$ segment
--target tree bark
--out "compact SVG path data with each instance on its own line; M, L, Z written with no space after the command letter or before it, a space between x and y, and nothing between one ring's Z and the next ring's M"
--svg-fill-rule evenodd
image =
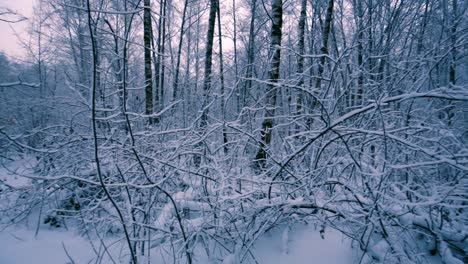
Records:
M246 74L246 79L244 89L242 93L242 107L247 106L248 96L250 93L252 82L251 78L253 77L254 65L253 66L255 59L254 55L255 43L255 29L256 7L256 0L252 0L251 18L249 32L248 48Z
M326 57L328 54L328 45L329 37L333 20L334 0L330 0L328 4L323 33L323 44L321 50L322 56L320 59L318 73L318 77L315 85L317 90L320 90L321 83L324 70L325 63Z
M145 107L145 115L152 115L153 111L153 93L151 61L151 40L152 34L151 11L151 0L144 0L144 15L143 19L144 33L144 61L145 83L145 98L146 102ZM148 116L148 124L152 125L152 117Z
M232 7L233 7L232 11L233 21L233 49L234 56L233 60L234 60L235 78L235 82L236 100L237 112L238 114L241 110L241 103L240 105L241 99L241 93L239 83L238 65L237 44L237 25L236 6L236 0L232 0Z
M362 104L362 99L364 90L363 61L363 43L364 39L363 34L364 27L363 26L363 14L362 5L361 1L357 1L357 16L358 24L357 45L358 52L357 56L358 70L358 85L357 89L356 100L353 100L352 101L352 106L358 105ZM352 95L352 98L354 99L354 95Z
M274 123L275 109L276 105L278 81L280 73L281 51L282 25L283 21L282 14L282 0L274 0L272 4L272 17L271 40L270 48L272 51L272 57L268 74L268 80L265 111L265 116L262 123L261 134L261 139L260 146L256 155L255 160L258 167L263 169L266 165L267 149L270 145L272 137L272 130Z
M160 0L160 7L159 28L157 44L157 58L155 64L155 105L156 111L160 111L163 102L164 78L163 80L164 74L164 61L161 61L164 59L165 35L165 30L166 10L167 0ZM154 120L159 123L159 116Z
M212 62L213 44L214 32L215 28L217 5L217 0L211 0L210 3L209 20L207 36L206 41L207 41L206 46L205 60L204 71L203 96L202 113L200 124L200 128L204 129L208 123L208 108L209 100L211 89Z
M173 101L176 101L178 96L178 91L179 75L180 69L181 54L183 43L184 30L186 17L186 13L188 2L188 0L185 0L184 5L182 17L181 31L179 40L179 44L178 49L176 66L175 71L175 75L173 85Z
M217 12L218 24L219 46L219 52L220 74L220 82L221 88L220 86L221 102L221 113L222 117L221 117L223 124L222 129L223 145L224 153L227 154L228 148L227 150L227 145L228 141L226 128L225 123L225 93L224 72L224 68L222 42L221 18L220 10L219 1L217 1Z
M298 45L297 66L297 72L299 75L299 80L297 85L300 90L304 87L304 65L305 43L305 31L307 11L307 0L301 0L301 9L299 21L298 26L298 39L299 37ZM303 107L302 108L303 102L303 98L304 94L301 90L297 93L296 110L296 115L299 119L302 113ZM297 126L296 130L299 130L299 126Z

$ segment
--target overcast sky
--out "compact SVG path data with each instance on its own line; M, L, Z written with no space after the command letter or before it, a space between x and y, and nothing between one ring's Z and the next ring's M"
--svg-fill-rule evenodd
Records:
M14 32L20 33L24 32L28 23L26 19L26 21L15 23L7 23L0 20L0 50L5 52L9 55L13 56L18 55L23 55L23 51L19 44ZM19 13L24 16L29 18L32 14L33 4L35 0L0 0L0 8L8 8Z

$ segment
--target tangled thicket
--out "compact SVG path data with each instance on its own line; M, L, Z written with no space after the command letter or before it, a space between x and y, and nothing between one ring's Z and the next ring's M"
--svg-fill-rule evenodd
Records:
M458 0L368 1L355 0L277 1L261 3L256 1L153 1L150 11L154 26L149 49L143 39L144 10L150 1L128 0L42 0L37 3L37 11L31 22L31 36L37 41L30 48L31 64L15 63L1 55L0 74L0 158L7 168L12 159L34 158L33 172L21 176L29 178L30 185L13 186L0 182L0 218L3 224L19 222L38 210L41 222L58 227L72 223L85 235L118 236L126 247L125 260L136 262L158 248L171 249L164 253L180 262L195 263L201 247L209 257L221 261L229 253L247 264L256 260L249 250L258 237L274 227L304 222L339 230L363 251L361 260L388 263L425 263L425 253L438 254L445 263L462 263L468 251L468 177L468 114L466 4ZM144 71L143 55L145 48L150 51L149 71ZM223 35L223 51L210 35ZM275 59L279 59L279 76L274 77ZM17 122L5 122L14 116Z

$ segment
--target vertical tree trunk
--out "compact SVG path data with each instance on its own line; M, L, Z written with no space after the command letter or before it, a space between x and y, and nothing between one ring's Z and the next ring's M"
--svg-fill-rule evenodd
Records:
M363 61L363 29L364 31L363 22L363 14L362 5L361 1L357 0L357 16L358 24L357 31L358 29L357 40L357 46L358 52L357 56L358 70L358 85L357 89L356 100L353 100L352 101L352 106L362 104L362 99L364 90ZM352 98L354 99L354 95L352 95Z
M450 38L451 42L452 49L451 56L452 54L451 59L449 71L449 82L452 86L456 84L456 67L457 53L456 46L457 38L456 33L458 26L458 15L457 17L458 10L457 12L458 8L457 0L452 0L452 21Z
M321 83L325 65L326 55L328 55L328 45L329 37L333 21L334 0L330 0L328 4L323 33L323 44L321 49L322 57L321 57L319 62L318 77L315 85L317 90L320 90Z
M188 110L191 105L191 101L192 95L190 81L189 83L190 77L190 69L192 62L192 54L193 50L192 43L192 27L190 26L187 32L187 38L186 55L187 53L186 62L185 73L183 85L184 88L181 91L182 103L183 113L182 111L183 119L183 127L185 127L188 119L189 121L191 117L189 116L190 112ZM192 6L189 13L188 24L192 25L192 20L194 9ZM198 61L197 57L194 61ZM196 76L198 73L196 70Z
M219 1L217 1L218 26L219 44L219 52L220 74L220 82L221 106L220 104L221 110L221 118L223 123L222 130L222 134L224 147L223 147L225 155L226 153L227 155L227 145L228 141L226 128L225 123L225 93L224 72L224 68L222 42L221 18L220 10Z
M452 23L450 32L451 48L452 49L449 70L449 85L456 85L456 71L457 51L456 47L457 39L456 33L458 26L458 5L457 0L452 0ZM453 125L455 114L453 102L451 100L450 105L447 109L448 121L448 126L450 129Z
M159 83L157 91L160 99L157 108L158 111L164 108L164 94L165 88L164 90L165 82L165 70L166 66L165 62L166 58L166 35L167 7L167 0L164 0L163 13L162 30L160 48L160 54L161 58L160 63L160 68Z
M201 27L201 19L197 18L197 23L195 37L195 50L194 54L195 60L195 71L194 90L193 94L198 94L200 75L200 55L199 57L200 51L200 43ZM200 3L201 2L197 2L197 7L195 13L197 14L201 12Z
M317 15L318 17L320 12L316 9L318 9L316 4L315 6L312 6L312 11L311 23L309 32L308 36L309 40L309 53L311 54L315 54L316 52L316 39L315 34L313 34L317 29ZM314 58L310 58L309 61L309 65L310 63L311 67L309 67L309 75L311 76L315 76L314 67L311 66L314 65ZM312 87L313 85L314 78L309 78L309 86Z
M254 65L253 66L255 59L254 55L255 45L255 29L256 7L256 0L252 0L251 18L249 32L248 48L246 74L246 79L245 83L244 90L242 93L242 106L246 106L248 96L250 93L252 82L251 78L253 77Z
M216 17L217 4L217 0L211 0L210 3L209 20L207 36L206 41L206 46L205 61L204 72L203 95L202 114L200 123L200 127L203 129L207 126L208 122L208 108L211 86L212 63L213 43L214 34Z
M301 9L299 21L298 26L298 39L299 37L298 46L297 67L297 72L300 76L299 75L299 80L297 85L301 90L304 86L304 65L305 43L305 31L307 11L307 0L301 0ZM303 98L304 94L300 89L297 95L297 99L296 114L299 119L302 112L303 106ZM297 126L296 130L299 130L299 126Z
M39 91L41 102L42 103L44 103L45 95L45 81L43 69L44 68L43 64L42 47L42 29L43 23L42 18L40 22L39 20L39 25L37 37L38 37L37 41L38 49L37 59L38 71L37 73L39 78ZM43 113L42 112L39 116L38 121L40 129L41 128L45 127L45 117ZM42 5L39 5L39 8L42 9Z
M272 51L272 57L268 74L268 80L265 111L265 116L262 123L261 134L261 143L255 158L257 166L260 168L266 168L267 149L270 145L272 137L272 130L274 123L275 109L276 105L278 81L280 73L281 51L282 25L283 20L282 15L282 0L274 0L272 4L272 17L271 40L270 48Z
M173 101L176 101L178 96L178 87L180 67L181 55L182 48L183 44L183 40L185 23L186 12L188 3L188 0L184 0L184 5L182 17L181 31L180 33L179 44L178 49L176 66L175 70L175 74L173 84Z
M367 6L368 8L368 22L366 26L368 30L367 36L368 42L367 53L368 57L367 62L368 60L368 71L370 75L370 80L373 81L374 79L374 73L373 75L374 69L374 61L373 57L374 47L374 41L373 26L374 28L373 17L374 10L373 5L373 0L368 0Z
M234 58L235 80L235 86L234 88L236 92L236 97L237 113L239 113L241 109L240 99L241 91L239 91L239 82L238 65L237 44L237 26L236 5L236 0L233 0L232 3L233 26L233 38Z
M155 64L155 105L156 111L160 111L163 100L162 96L164 87L163 88L164 83L163 79L164 71L164 62L162 59L164 55L165 35L165 28L166 10L167 0L160 0L159 26L158 30L157 49L157 56ZM159 123L159 117L154 120Z
M153 112L153 93L151 61L151 40L152 34L151 11L151 0L144 0L144 15L143 19L144 33L144 61L145 83L145 98L146 102L145 107L145 114L150 116ZM152 124L152 117L148 117L148 124Z

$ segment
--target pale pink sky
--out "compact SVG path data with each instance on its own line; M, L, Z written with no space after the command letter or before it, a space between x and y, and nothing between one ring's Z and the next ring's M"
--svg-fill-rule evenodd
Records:
M0 50L6 52L9 56L22 55L25 53L20 46L14 32L23 33L25 32L28 21L26 20L21 22L15 23L7 23L0 20ZM34 0L0 0L0 7L5 7L10 9L16 11L22 15L29 18L32 13Z

